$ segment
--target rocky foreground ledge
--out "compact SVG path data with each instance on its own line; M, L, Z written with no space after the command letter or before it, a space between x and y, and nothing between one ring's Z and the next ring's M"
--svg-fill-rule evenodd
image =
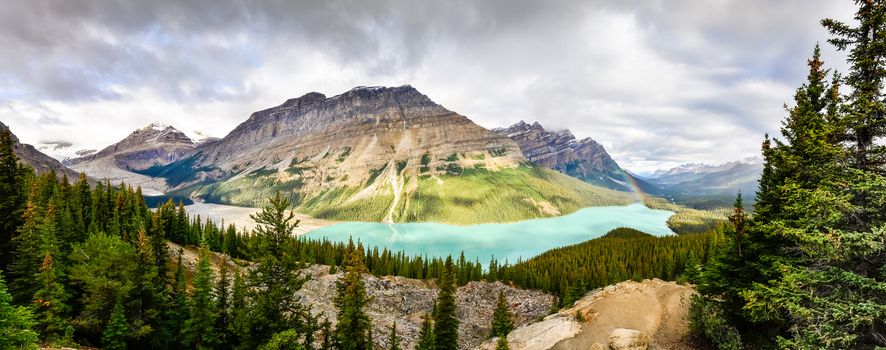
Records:
M377 277L368 274L364 277L367 293L371 300L366 310L372 321L374 343L388 349L391 326L396 322L398 335L402 340L401 347L405 349L413 349L417 342L423 315L432 311L438 290L433 282L399 277ZM459 329L459 349L472 349L487 340L491 329L492 317L499 291L503 292L515 317L515 326L522 326L540 320L550 312L554 297L537 291L524 290L508 286L500 282L471 282L466 285L458 288L456 298L458 317L461 321ZM299 292L306 304L310 306L313 314L330 320L334 324L336 315L333 300L335 293L335 283L343 273L329 274L328 267L317 265L304 270L312 277Z

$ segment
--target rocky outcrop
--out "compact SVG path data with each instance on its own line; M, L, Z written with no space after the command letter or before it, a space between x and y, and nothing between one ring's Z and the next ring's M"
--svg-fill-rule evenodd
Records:
M611 334L609 338L609 348L613 350L646 350L648 346L648 342L645 335L641 332L637 330L621 328L616 328Z
M122 140L97 152L78 158L67 160L66 165L73 166L84 163L93 162L106 158L111 159L116 166L125 171L140 171L156 166L166 165L179 159L193 151L195 144L188 136L173 127L157 123L153 123L133 132Z
M695 293L691 286L653 279L640 282L628 281L605 287L591 292L576 302L573 307L561 310L557 313L546 317L541 321L517 328L508 335L508 341L512 350L530 350L639 349L693 349L692 345L687 341L688 328L686 319L689 297ZM478 349L491 350L496 347L493 339L481 345Z
M417 342L423 316L432 311L437 292L433 282L396 277L385 277L365 276L367 293L371 300L366 310L372 321L374 343L388 349L391 326L396 322L398 335L402 338L401 348L412 349ZM492 316L499 291L503 292L515 317L514 321L517 326L526 325L543 317L549 312L554 297L540 292L517 289L501 283L471 282L466 285L458 288L456 296L457 316L460 321L459 332L459 349L470 349L479 345L488 338L491 328ZM335 282L341 277L341 273L329 275L327 266L315 266L304 271L312 277L298 293L310 307L313 314L329 320L335 324L335 311L332 301L335 294Z
M601 144L590 138L578 139L568 130L559 130L549 131L537 122L531 124L521 121L509 127L493 129L496 134L509 137L516 142L527 159L536 165L556 170L563 173L593 184L622 191L631 191L635 190L633 185L639 181L623 169L614 161ZM647 192L655 192L655 188L642 182L638 184Z
M37 174L43 174L54 170L60 177L64 175L68 177L72 182L79 178L79 173L67 167L57 160L41 152L31 145L21 143L17 137L10 131L13 141L13 151L19 159L20 163L27 165L33 168ZM0 121L0 130L5 130L10 129Z

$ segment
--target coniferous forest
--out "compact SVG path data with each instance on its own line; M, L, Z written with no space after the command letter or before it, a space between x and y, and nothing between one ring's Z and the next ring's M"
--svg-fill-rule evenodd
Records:
M878 1L856 1L855 25L825 18L821 23L832 35L828 42L847 54L849 70L843 73L828 69L817 45L808 61L808 80L797 89L781 128L781 138L765 138L761 147L765 162L753 213L744 212L740 196L730 217L731 224L697 279L700 296L694 297L690 311L690 329L720 349L765 348L810 349L869 349L886 347L886 144L886 102L883 97L886 73L886 5Z

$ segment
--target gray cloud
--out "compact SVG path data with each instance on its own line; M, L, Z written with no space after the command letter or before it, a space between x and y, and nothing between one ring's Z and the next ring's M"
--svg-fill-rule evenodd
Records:
M58 140L60 141L40 141L41 147L39 148L43 149L46 149L59 150L73 146L73 143L68 141Z
M78 137L73 142L82 148L102 148L153 119L220 137L252 112L312 90L334 95L355 85L413 84L438 102L490 128L522 120L541 120L552 127L569 128L579 137L593 137L605 145L621 163L642 168L692 161L726 161L756 153L762 133L776 131L782 113L781 106L804 77L805 61L815 43L828 38L817 22L823 17L850 18L852 2L736 0L703 3L688 0L566 1L493 0L411 1L402 0L262 1L241 0L73 1L36 0L6 3L0 11L0 92L0 118L21 129L20 137ZM843 55L825 47L825 58L831 66L844 70ZM95 120L114 121L96 126Z

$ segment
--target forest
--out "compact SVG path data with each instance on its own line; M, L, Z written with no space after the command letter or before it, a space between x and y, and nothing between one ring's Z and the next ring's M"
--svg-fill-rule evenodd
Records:
M700 295L693 298L689 324L691 331L720 349L771 348L798 349L879 349L886 347L886 144L886 102L883 89L886 69L886 4L879 1L856 1L855 24L825 18L821 23L832 36L828 42L847 54L848 71L845 75L825 67L820 48L816 45L808 62L808 78L796 91L782 123L781 138L765 137L761 145L764 167L752 213L745 212L740 196L737 200L724 236L695 280Z

